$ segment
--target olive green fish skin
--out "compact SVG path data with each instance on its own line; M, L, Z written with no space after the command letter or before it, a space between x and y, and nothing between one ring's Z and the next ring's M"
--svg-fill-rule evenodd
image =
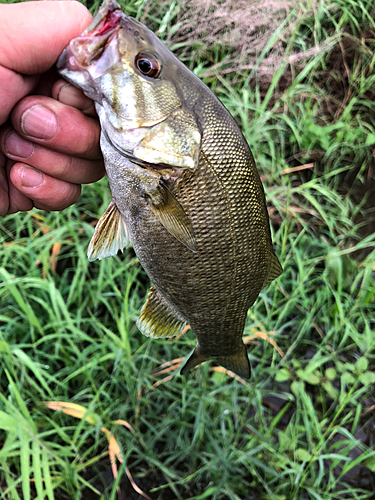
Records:
M131 121L133 131L135 121L142 132L141 113L151 129L152 115L147 108L147 100L155 88L155 94L150 103L158 109L158 96L162 95L160 87L164 80L170 102L163 104L163 110L155 112L158 117L170 115L176 110L184 115L179 126L192 130L190 121L194 122L200 135L199 153L193 169L187 165L174 169L173 165L153 169L151 165L137 164L137 157L132 161L134 132L127 133L125 126L114 128L115 118L110 116L97 95L96 106L103 130L101 144L113 199L125 221L129 238L140 261L154 286L154 292L175 318L190 325L198 339L199 351L204 358L224 358L235 355L244 349L242 338L247 312L267 282L282 271L272 271L272 263L278 262L273 252L264 192L251 152L240 130L227 110L206 86L165 48L155 35L139 23L125 16L127 35L121 43L128 43L144 49L145 43L161 60L162 70L161 77L144 88L138 80L132 84L132 75L124 77L133 106L145 109ZM181 206L190 223L195 242L194 250L180 241L164 227L150 204L149 193L155 193L161 185L166 187ZM121 74L118 69L109 76L113 83L111 113L116 116L126 113L121 106L125 93L118 90ZM95 93L81 85L72 72L61 73L92 97ZM165 137L173 146L179 136ZM129 157L124 157L123 150L129 151L132 147ZM194 142L187 131L186 141ZM195 155L192 145L191 158ZM185 139L181 133L181 145Z
M218 111L228 117L227 111L212 98L212 115L217 119L206 125L197 170L193 172L185 171L173 194L183 207L192 224L196 240L196 252L192 252L161 226L129 175L129 169L112 168L107 171L114 200L127 222L133 247L143 267L155 286L167 300L172 310L190 325L197 337L202 351L209 357L231 355L242 346L242 336L248 308L254 303L265 280L268 264L266 256L272 249L268 229L263 190L249 149L233 120L227 120L224 126L220 125ZM110 154L112 165L123 165L125 159L112 150Z
M196 334L202 351L209 357L233 354L242 346L242 337L247 311L257 297L265 280L267 269L266 254L272 249L268 233L263 191L250 151L233 121L214 99L210 104L206 98L201 113L213 118L202 123L204 132L197 170L193 173L185 172L173 193L183 207L192 224L196 240L196 253L191 251L165 231L161 231L153 215L140 217L134 227L133 246L141 262L154 285L184 318ZM224 126L222 118L227 118Z

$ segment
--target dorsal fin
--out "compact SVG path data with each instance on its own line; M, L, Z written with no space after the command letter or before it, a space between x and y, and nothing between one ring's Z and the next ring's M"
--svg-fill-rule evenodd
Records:
M283 270L279 261L276 255L272 252L270 266L267 275L263 284L263 287L267 285L282 274Z

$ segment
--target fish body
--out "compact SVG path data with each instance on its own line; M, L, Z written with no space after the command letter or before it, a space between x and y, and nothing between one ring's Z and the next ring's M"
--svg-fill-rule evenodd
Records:
M110 0L103 3L96 17L82 35L71 42L58 61L59 72L94 100L102 128L101 145L113 200L97 226L88 253L91 260L111 256L131 242L140 261L153 284L137 323L143 334L152 337L171 337L177 335L188 322L198 339L198 345L183 369L183 373L205 360L211 359L243 377L250 377L249 361L242 338L247 312L263 287L282 273L281 266L273 251L264 192L250 149L231 115L209 89L170 52L155 35L140 23L122 13L117 3Z

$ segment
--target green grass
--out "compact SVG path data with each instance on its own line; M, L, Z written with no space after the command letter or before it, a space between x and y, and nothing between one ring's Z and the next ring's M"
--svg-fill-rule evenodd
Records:
M276 251L285 270L281 277L264 290L249 313L244 335L249 336L252 377L246 384L204 364L186 381L176 369L157 375L160 366L178 367L176 360L190 353L196 340L190 331L177 341L150 340L142 336L134 325L150 283L131 250L115 258L89 264L85 253L93 230L92 222L101 215L111 199L106 180L85 187L77 205L59 213L32 212L5 217L0 222L0 385L0 499L117 499L119 485L125 499L141 498L128 481L127 473L152 500L184 499L283 500L373 499L375 466L374 431L375 338L374 127L374 9L371 1L336 0L316 3L311 11L304 7L292 31L288 28L298 14L291 11L289 20L276 33L273 42L289 33L282 48L287 56L322 45L326 48L315 52L301 66L290 66L283 58L269 83L258 82L256 71L229 71L204 78L238 121L256 157L269 202ZM171 45L187 19L179 2L164 4L133 0L126 3L126 12L144 21ZM176 45L176 52L199 75L224 60L229 48L194 38L191 48ZM84 418L78 419L40 404L43 400L76 403L88 409ZM102 427L112 431L121 450L117 481L112 482L107 437ZM285 357L256 333L269 333ZM311 163L315 165L299 171L294 168ZM257 59L260 66L269 47ZM125 420L131 429L114 421Z

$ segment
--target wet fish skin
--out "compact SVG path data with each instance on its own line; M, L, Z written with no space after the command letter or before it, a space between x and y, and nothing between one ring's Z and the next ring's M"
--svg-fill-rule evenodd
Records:
M113 201L98 224L89 249L90 260L112 256L130 240L141 263L153 284L147 301L138 320L139 330L151 337L174 337L188 322L198 339L197 347L183 369L183 373L209 358L247 379L250 375L250 367L242 337L247 313L263 286L282 274L281 266L273 251L263 188L250 150L233 118L211 91L171 53L153 33L136 21L120 13L117 3L111 0L103 3L98 14L82 36L72 41L58 61L60 73L94 99L102 128L101 145ZM139 54L144 54L162 70L155 78L142 75L135 65ZM107 37L102 48L97 39ZM101 56L95 59L98 50L102 50Z

